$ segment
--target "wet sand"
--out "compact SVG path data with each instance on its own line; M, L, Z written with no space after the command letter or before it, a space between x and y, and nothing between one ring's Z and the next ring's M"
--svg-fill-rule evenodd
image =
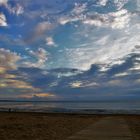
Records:
M64 114L57 114L37 113L13 113L15 112L7 113L2 113L1 111L0 116L0 140L65 140L69 137L84 129L97 122L101 120L105 117L109 117L109 116L113 117L122 118L126 121L130 129L133 136L135 140L140 140L140 116L132 115L131 116L127 115L121 115L117 116L113 115L84 115Z

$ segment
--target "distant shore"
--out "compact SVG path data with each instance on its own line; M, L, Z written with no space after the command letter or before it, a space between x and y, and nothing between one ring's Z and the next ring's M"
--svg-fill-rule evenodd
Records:
M7 113L9 112L0 112L0 139L3 140L26 140L64 140L68 137L85 128L92 124L93 124L105 117L111 116L124 118L128 124L131 130L133 135L139 139L135 140L140 140L140 133L139 135L140 129L140 116L138 115L94 115L76 114L72 114L66 113L68 114L62 113L37 113L13 112Z
M101 115L99 114L108 115L106 114L111 115L111 114L118 115L124 115L122 114L126 115L124 114L129 115L140 115L140 110L134 110L118 109L74 109L58 108L28 108L30 109L26 108L0 108L0 112L25 112L36 113L34 112L39 113L55 113L70 114L80 114L78 115L82 114L89 115L87 114L91 115L89 114L98 115L98 114Z
M37 101L23 101L0 101L0 111L7 112L32 112L57 113L66 113L71 114L69 113L82 114L140 114L140 102L132 101L133 102L127 101L123 102L121 101L117 102L99 101L94 102L92 101L80 101L82 102L76 101L43 101Z

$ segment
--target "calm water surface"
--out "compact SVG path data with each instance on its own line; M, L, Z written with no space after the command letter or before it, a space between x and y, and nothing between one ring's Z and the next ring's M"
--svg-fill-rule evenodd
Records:
M9 109L7 108L22 110L36 110L40 111L43 110L47 110L56 109L54 110L60 109L79 110L93 110L97 109L110 110L140 110L140 102L138 101L131 101L133 102L128 101L122 102L123 101L118 102L114 101L116 102L69 102L62 102L58 101L60 102L0 102L0 109Z

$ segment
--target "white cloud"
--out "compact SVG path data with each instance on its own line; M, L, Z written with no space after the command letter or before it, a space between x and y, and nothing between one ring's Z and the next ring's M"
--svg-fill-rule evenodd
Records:
M76 81L72 83L70 83L70 86L73 88L78 88L82 87L82 82L80 81Z
M139 31L140 31L139 16L137 13L133 14L129 9L124 9L123 5L124 6L127 1L117 0L116 0L114 2L117 8L117 11L116 9L111 12L105 13L103 14L92 11L88 11L87 5L82 6L78 4L77 4L72 11L65 15L62 15L58 20L59 23L63 25L68 24L66 23L77 22L78 20L78 27L76 31L77 37L76 34L73 38L79 43L72 44L76 46L74 47L63 50L63 54L67 56L67 60L64 60L66 68L67 67L72 68L76 68L84 70L86 70L90 68L91 64L99 64L103 65L102 70L106 70L110 68L112 66L116 64L120 65L120 64L124 63L126 57L134 51L135 45L139 45L140 40L140 36ZM85 39L86 41L83 40L79 37L87 35L89 36ZM107 1L100 1L103 5L107 4ZM80 43L76 40L80 39ZM58 59L61 60L62 58ZM79 34L77 32L78 30Z
M17 3L13 8L8 2L8 0L0 0L0 5L4 6L5 7L6 7L9 12L18 16L19 15L23 13L24 12L24 8L19 4Z
M37 65L39 66L43 66L47 60L48 58L48 54L46 50L42 48L39 48L37 52L35 54L38 60Z
M99 26L99 27L103 25L102 21L97 19L86 19L86 20L82 22L85 24L97 26Z
M116 28L121 29L129 25L129 20L130 22L131 13L130 15L126 9L124 9L117 12L109 14L113 17L114 17L114 21L113 21L111 26L113 27L111 28Z
M67 67L71 67L79 69L86 70L90 69L91 64L100 64L103 71L105 71L110 68L114 65L118 64L119 65L125 62L127 56L131 54L132 53L137 53L140 51L134 46L139 45L140 45L140 30L139 26L136 25L139 23L131 23L129 28L118 30L113 30L106 32L106 35L100 35L96 37L95 38L96 35L94 31L92 32L91 30L89 33L89 27L88 29L88 33L89 35L88 40L89 38L87 45L82 47L83 46L76 48L72 48L65 50L67 57L69 63L66 63ZM82 28L81 30L81 34L87 33ZM139 68L137 65L137 69ZM138 18L136 17L135 17L136 19Z
M82 23L88 25L100 27L109 27L115 29L121 29L129 25L130 19L131 19L131 15L126 9L122 9L118 11L114 12L110 12L105 14L101 14L96 12L87 12L87 5L86 3L84 4L76 4L75 6L69 14L61 16L58 20L58 24L59 23L63 25L64 25L68 23L80 21ZM105 6L108 0L102 0L100 1L97 2ZM116 3L117 4L120 2Z
M137 0L137 9L140 10L140 0Z
M53 39L52 37L46 37L46 45L51 46L56 46L56 44Z
M118 10L122 9L124 5L129 1L127 0L114 0L114 2Z
M95 82L87 81L75 81L71 83L70 82L70 86L73 88L80 88L84 87L82 88L89 87L93 87L91 88L99 86L99 84Z
M59 18L58 21L60 24L64 25L71 22L75 22L81 20L82 17L81 16L77 17L78 16L71 16L73 17L69 16L63 16Z
M73 15L75 14L76 15L82 14L85 10L86 12L87 7L87 3L82 4L76 3L75 2L75 6L71 12L72 16Z
M7 22L6 17L3 13L0 13L0 26L8 26Z
M83 20L84 25L85 24L92 25L100 27L110 27L114 29L121 29L129 25L130 18L131 16L126 9L122 9L122 10L116 12L112 12L107 14L99 14L95 13L94 18L87 17L85 20Z
M35 31L38 35L43 33L45 31L51 28L51 24L49 22L43 21L45 22L40 22L37 26L35 30Z
M30 33L28 38L26 39L25 40L26 43L31 43L37 40L38 39L40 39L40 36L41 38L43 34L46 34L44 33L54 28L54 25L46 21L44 21L39 23L33 28L33 29L31 33Z
M106 45L108 42L110 37L111 36L107 35L101 38L98 38L100 39L95 42L97 45Z
M46 66L45 64L48 59L48 53L45 49L41 48L37 48L39 49L36 51L28 50L30 55L34 58L32 59L36 59L36 62L34 62L30 60L25 60L22 64L26 67L37 67L42 68Z
M20 60L22 58L20 56L15 53L14 53L9 50L3 49L5 48L0 48L0 67L2 67L8 70L12 69L16 69L17 67L17 66L16 62Z
M58 19L58 23L59 23L63 25L64 25L71 22L75 22L81 20L83 20L85 17L84 13L87 9L87 3L79 4L81 3L75 3L74 8L73 7L72 11L70 11L68 15L62 16Z
M131 72L133 71L137 72L135 71L140 72L140 63L138 62L133 65L135 66L129 69Z
M106 6L106 5L108 1L109 0L99 0L98 3L98 4L102 6Z
M115 74L114 77L119 77L128 76L130 74L127 72L123 72L121 73Z
M57 76L58 78L65 77L76 76L74 75L81 74L83 72L81 71L78 71L74 72L57 72Z
M2 5L6 6L8 1L9 0L0 0L0 5Z
M17 15L18 16L24 13L24 8L19 4L16 5L16 6L12 8L9 6L7 7L9 11L13 14Z
M58 86L58 82L53 82L49 84L49 87L52 87L50 88Z

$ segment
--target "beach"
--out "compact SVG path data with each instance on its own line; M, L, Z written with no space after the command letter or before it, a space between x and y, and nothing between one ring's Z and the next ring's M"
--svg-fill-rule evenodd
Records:
M16 113L10 112L12 113L0 113L0 140L25 140L63 140L67 137L80 130L83 129L92 123L98 120L100 118L97 116L90 116L74 115L56 114L36 113Z
M139 135L140 129L140 116L136 115L90 115L74 114L54 113L31 113L17 112L19 113L13 112L1 112L0 115L0 139L3 140L31 140L66 140L67 137L71 136L80 131L97 122L106 117L113 116L111 117L124 118L129 127L134 138L134 139L139 140L140 138L140 133Z

